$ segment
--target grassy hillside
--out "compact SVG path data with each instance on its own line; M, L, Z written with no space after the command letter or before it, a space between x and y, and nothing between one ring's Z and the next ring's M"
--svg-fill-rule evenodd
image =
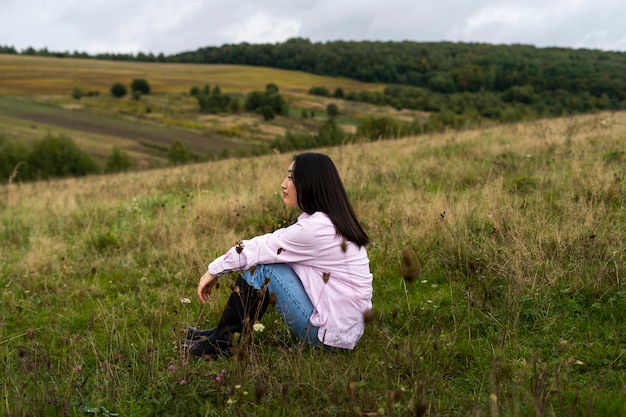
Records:
M249 154L288 133L316 134L327 119L326 106L334 102L341 111L337 121L345 132L354 133L361 117L365 115L387 115L403 121L423 120L428 116L423 112L396 109L309 95L307 90L320 84L332 89L341 88L347 93L355 91L383 91L384 85L369 84L343 78L318 76L302 72L232 65L205 65L123 62L66 58L36 57L0 54L0 134L32 142L47 134L65 134L86 149L102 164L114 146L127 151L138 169L167 165L167 149L176 140L182 141L201 157L218 155L223 149L232 154ZM191 87L219 86L223 93L229 94L242 103L249 92L264 90L268 83L277 83L289 106L291 115L266 121L258 114L247 112L216 114L200 113L197 99L189 94ZM119 99L112 97L109 91L113 83L119 82L128 86L134 78L145 78L151 86L151 93L136 100L129 96ZM86 96L76 101L71 94L76 87L85 93L98 92L98 96ZM304 111L309 117L303 118Z
M265 232L290 222L298 214L284 209L277 190L292 156L278 154L127 174L1 186L0 191L0 285L2 289L0 327L2 413L7 416L30 415L322 415L609 416L626 415L626 290L626 196L625 113L603 114L327 149L336 162L373 243L368 250L375 279L374 316L355 352L333 354L298 346L274 310L261 319L266 326L236 358L207 362L189 360L176 349L185 323L206 327L216 323L234 277L227 277L204 309L195 298L196 283L208 263L239 239ZM405 278L401 274L403 265L411 271Z

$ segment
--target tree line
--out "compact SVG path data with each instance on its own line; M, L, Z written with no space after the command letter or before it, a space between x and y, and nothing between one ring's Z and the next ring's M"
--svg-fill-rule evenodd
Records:
M282 43L270 44L229 44L170 55L139 54L100 54L93 56L80 52L50 52L45 48L38 50L29 47L21 53L27 55L53 56L155 62L230 64L261 66L303 71L328 76L340 76L362 81L390 84L383 93L367 92L351 92L334 97L440 114L439 119L459 118L465 120L484 118L500 121L514 121L540 117L549 117L603 110L626 109L626 53L584 49L554 48L539 48L529 45L498 45L474 43L434 42L401 42L339 41L315 43L303 38L294 38ZM20 53L9 46L0 46L0 53Z
M429 43L409 42L336 41L323 43L314 43L302 38L294 38L283 43L271 44L229 44L217 47L205 47L192 52L184 52L166 57L167 62L223 63L272 67L304 71L322 75L346 77L367 82L409 85L443 93L491 91L504 92L513 87L528 86L537 92L563 90L577 92L588 92L597 98L605 94L611 99L624 100L626 95L626 79L622 76L626 70L626 53L594 50L561 48L539 48L528 45L498 45L474 43L434 42Z

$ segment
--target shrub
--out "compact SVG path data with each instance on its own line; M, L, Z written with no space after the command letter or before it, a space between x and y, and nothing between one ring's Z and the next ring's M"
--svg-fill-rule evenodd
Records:
M338 116L339 114L339 109L337 105L333 103L331 103L327 105L326 111L328 116L333 117Z
M267 121L272 119L275 118L275 113L273 108L269 105L264 105L259 109L259 113L263 116L264 120Z
M195 159L195 155L188 145L184 143L177 139L171 146L168 151L167 157L171 164L175 165L179 165L191 162Z
M131 83L131 91L134 92L138 91L142 94L149 94L151 90L149 83L145 79L141 78L142 79L133 79Z
M119 98L124 97L127 93L127 87L120 83L114 83L111 87L110 91L113 96Z
M309 95L316 95L320 96L329 97L331 96L330 92L326 87L320 86L315 86L311 88L310 88L308 92Z
M345 132L338 126L334 118L329 118L326 122L320 129L318 135L318 146L335 146L343 144L344 140L346 136Z
M14 172L16 173L15 179L26 179L25 167L18 167L18 165L27 161L28 155L28 150L26 146L23 142L11 139L4 136L0 135L0 179L3 181L9 179Z
M278 115L282 115L286 116L288 113L288 106L282 95L278 93L278 87L274 84L267 84L265 92L253 91L247 95L245 103L245 109L248 111L255 111L263 115L264 119L268 120ZM267 118L271 113L264 107L270 107L274 114Z
M357 129L357 135L368 138L371 141L390 138L397 138L401 136L403 128L402 124L394 118L387 116L382 116L378 117L367 115L362 117L360 126Z
M241 107L239 100L235 98L230 100L229 109L230 112L233 113L237 113L240 111Z
M200 88L196 86L194 86L190 88L189 94L192 96L197 96L200 92Z
M202 93L196 96L201 111L207 113L214 113L226 112L229 108L230 100L230 96L225 94L223 96L218 90L218 94L214 93L210 95Z
M336 98L343 98L344 96L344 92L342 88L337 88L334 92L333 96Z
M130 158L127 153L123 150L115 146L112 151L108 158L106 163L105 172L109 173L122 172L129 170L132 166L132 162Z
M37 179L45 179L54 177L81 176L99 172L98 166L89 154L77 147L73 141L68 137L63 135L56 136L48 134L45 138L35 144L31 152L28 156L28 170L32 178Z
M72 98L74 98L75 100L79 100L85 95L79 87L75 87L72 93Z

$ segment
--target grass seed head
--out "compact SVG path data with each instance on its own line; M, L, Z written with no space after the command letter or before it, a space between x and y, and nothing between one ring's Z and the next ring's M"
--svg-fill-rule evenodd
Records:
M244 248L244 245L242 241L237 241L235 244L236 252L239 254L241 254Z
M276 293L275 292L271 292L269 295L269 304L273 306L275 306L277 302L278 297Z
M420 274L420 269L418 265L415 261L413 256L411 252L408 248L402 249L401 274L404 280L411 283L417 279Z
M265 395L266 393L266 388L264 384L260 382L256 382L258 383L255 386L255 400L256 404L259 404Z
M369 324L375 321L376 319L376 315L373 309L369 309L363 313L363 319L365 324Z

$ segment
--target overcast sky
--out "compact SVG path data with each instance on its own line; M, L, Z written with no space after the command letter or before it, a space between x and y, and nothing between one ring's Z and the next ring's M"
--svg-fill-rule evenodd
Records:
M30 46L38 49L46 47L51 51L83 51L93 54L102 52L172 54L208 46L218 46L229 43L276 43L295 37L304 37L314 42L339 40L430 41L477 42L497 44L528 44L540 47L551 46L626 51L626 3L622 0L229 0L0 0L0 46L14 46L19 52Z

